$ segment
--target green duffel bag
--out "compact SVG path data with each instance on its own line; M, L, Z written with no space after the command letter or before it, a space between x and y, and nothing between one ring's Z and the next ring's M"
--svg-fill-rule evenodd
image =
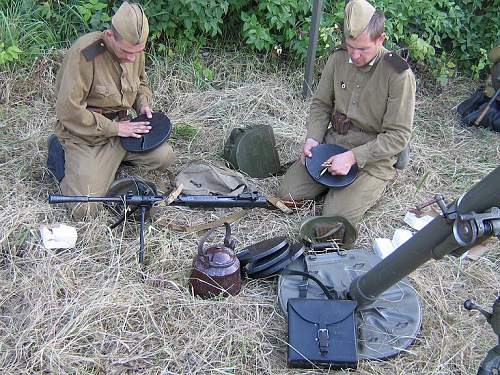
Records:
M260 125L258 126L243 128L237 128L233 129L224 146L223 157L230 165L233 168L241 171L252 177L261 178L265 178L277 173L280 168L280 162L276 146L275 139L272 127L267 125Z

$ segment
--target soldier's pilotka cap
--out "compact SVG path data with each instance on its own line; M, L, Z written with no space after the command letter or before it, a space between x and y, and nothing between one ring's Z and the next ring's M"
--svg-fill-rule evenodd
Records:
M126 40L133 45L138 45L146 43L149 31L149 26L147 18L142 8L139 4L134 3L130 4L125 0L112 18L112 25L122 38Z
M365 29L370 21L372 17L375 12L375 8L371 4L364 0L350 0L345 8L344 15L344 33L346 38L350 38L354 39L358 37Z

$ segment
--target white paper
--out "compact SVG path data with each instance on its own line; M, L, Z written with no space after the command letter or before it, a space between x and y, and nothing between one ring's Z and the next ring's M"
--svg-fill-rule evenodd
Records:
M410 212L407 212L403 220L406 223L412 228L417 230L421 230L426 225L434 219L434 217L427 215L425 215L421 217L417 217L414 213Z
M373 249L376 254L381 258L383 259L393 252L395 249L393 245L391 240L387 238L375 238L374 241Z
M395 231L392 240L387 238L374 238L373 248L374 252L381 258L384 259L393 252L400 246L408 240L413 236L412 232L408 230L398 228Z
M392 243L394 247L395 250L399 247L413 236L412 232L408 230L398 228L395 231L392 239Z
M44 247L48 249L66 249L75 247L77 238L77 233L76 228L63 224L52 224L48 225L40 225L40 231Z

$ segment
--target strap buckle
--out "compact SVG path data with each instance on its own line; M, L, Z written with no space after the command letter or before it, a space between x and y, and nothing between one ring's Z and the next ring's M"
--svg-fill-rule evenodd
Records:
M328 329L324 328L319 328L317 334L318 341L319 343L319 347L321 355L325 355L328 353L329 341L329 333Z

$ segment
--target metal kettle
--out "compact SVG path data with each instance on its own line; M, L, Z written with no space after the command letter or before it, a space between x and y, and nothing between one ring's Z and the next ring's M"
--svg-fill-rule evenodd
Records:
M231 229L229 223L224 223L226 231L223 246L222 244L206 247L204 245L209 236L215 231L215 228L206 233L201 239L198 245L198 252L193 261L193 268L188 282L189 282L194 294L203 298L208 298L220 295L226 296L238 294L241 288L241 282L240 263L234 252L235 242L231 237Z

